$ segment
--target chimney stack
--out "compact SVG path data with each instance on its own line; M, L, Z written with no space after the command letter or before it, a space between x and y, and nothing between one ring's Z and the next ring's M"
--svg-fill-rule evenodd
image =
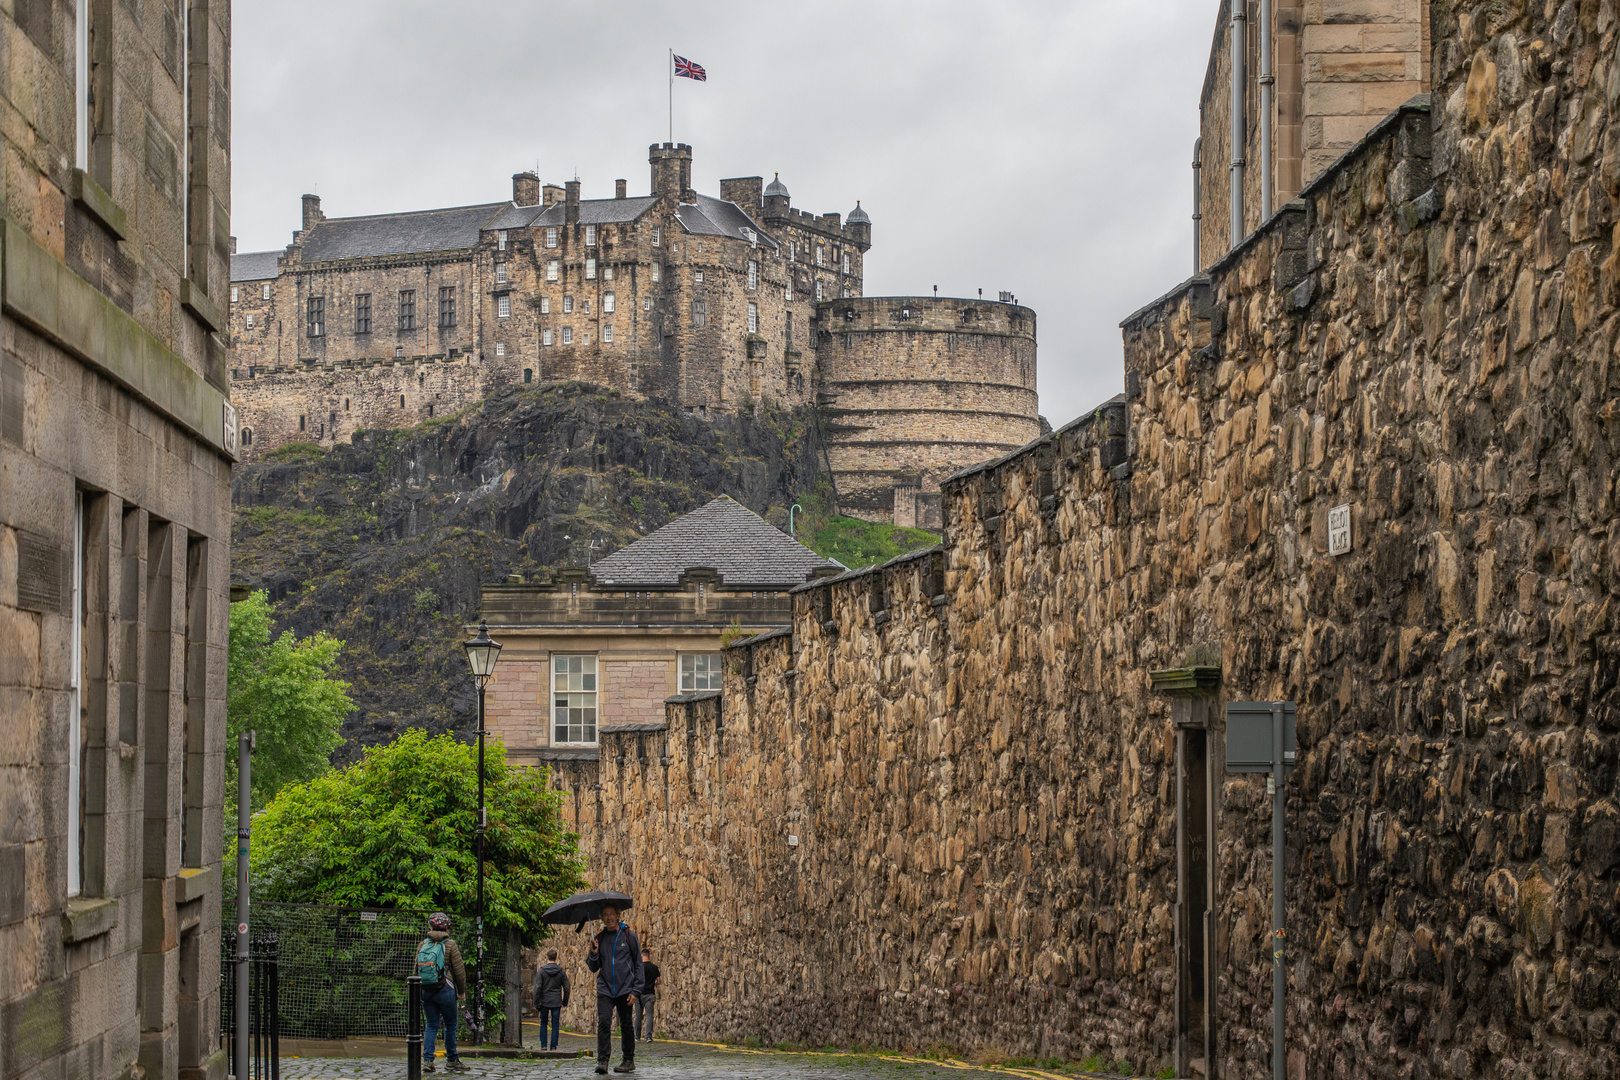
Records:
M229 236L229 253L234 256L237 252L237 238L234 236Z
M615 199L625 199L627 196L627 182L624 178L615 180Z
M562 201L564 197L564 189L554 184L546 184L542 189L542 201L544 206L548 207Z
M568 224L578 223L579 218L580 191L581 184L578 180L566 181L566 200L565 219Z
M721 200L733 203L748 212L757 211L763 204L763 178L759 176L721 179Z
M692 150L689 144L652 144L649 150L649 158L652 176L652 193L655 197L668 198L678 201L687 199L691 189L691 174Z
M533 206L539 204L539 183L537 173L530 171L525 171L512 175L512 198L514 203L520 206Z
M312 194L303 194L302 199L302 229L307 232L315 224L324 219L324 215L320 208L320 196Z

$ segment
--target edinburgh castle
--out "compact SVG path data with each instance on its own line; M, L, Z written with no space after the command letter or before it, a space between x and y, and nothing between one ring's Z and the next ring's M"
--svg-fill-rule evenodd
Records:
M629 395L671 401L704 418L767 404L816 405L841 509L903 525L938 525L940 480L958 468L1009 451L1042 433L1037 407L1035 313L1010 301L863 297L863 271L873 226L865 210L815 215L793 208L785 184L756 177L722 180L719 199L692 190L692 147L667 143L650 147L651 192L634 198L618 179L613 198L583 199L580 181L542 186L534 172L516 174L509 202L352 218L326 218L317 196L304 195L302 225L285 252L244 253L232 257L233 387L247 460L291 442L346 443L357 430L404 426L454 413L504 385L581 380Z

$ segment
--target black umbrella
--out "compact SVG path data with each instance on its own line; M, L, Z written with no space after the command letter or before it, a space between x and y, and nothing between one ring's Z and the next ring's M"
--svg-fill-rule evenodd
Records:
M576 928L582 930L586 923L601 918L602 907L606 904L612 904L622 912L630 909L634 903L630 897L622 893L610 891L591 891L573 895L550 906L543 914L542 921L547 924L558 925L577 924Z

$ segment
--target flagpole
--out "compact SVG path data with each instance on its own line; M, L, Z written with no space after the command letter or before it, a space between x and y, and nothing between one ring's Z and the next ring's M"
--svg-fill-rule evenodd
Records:
M673 52L671 47L669 53L668 79L669 85L669 141L673 144Z

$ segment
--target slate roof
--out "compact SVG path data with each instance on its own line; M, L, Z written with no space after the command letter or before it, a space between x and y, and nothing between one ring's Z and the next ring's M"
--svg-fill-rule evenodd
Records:
M698 194L696 204L681 203L677 209L677 219L689 234L712 235L743 239L751 239L742 230L753 230L755 240L773 249L777 246L746 213L733 203Z
M732 499L721 496L593 564L590 571L597 584L611 586L676 586L683 572L696 567L715 568L725 585L788 588L801 584L818 568L835 566Z
M283 254L280 250L234 254L230 255L230 280L234 282L271 279L279 277L278 259Z
M657 202L652 196L635 197L589 200L581 200L579 204L579 222L583 224L611 224L632 222ZM566 202L558 202L547 208L531 221L534 226L559 226L566 223Z
M310 230L301 246L305 263L387 255L466 249L476 246L481 228L499 212L512 204L505 202L423 211L323 220Z

